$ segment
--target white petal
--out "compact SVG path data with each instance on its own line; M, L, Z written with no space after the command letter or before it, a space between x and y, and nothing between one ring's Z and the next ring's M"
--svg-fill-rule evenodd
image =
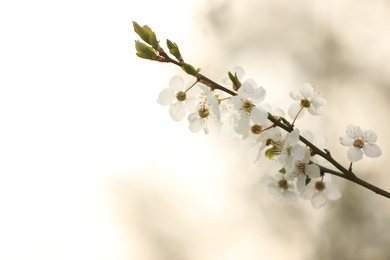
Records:
M314 89L312 85L308 83L305 83L299 90L300 95L301 93L302 98L310 100L313 98L314 94Z
M276 181L275 180L273 177L272 177L268 175L263 175L262 177L261 175L260 182L264 184L268 184Z
M190 128L191 132L195 133L200 131L204 127L203 124L203 120L200 118L198 117L194 119L195 120L190 121L189 126L189 130Z
M295 193L291 191L287 190L285 190L282 195L283 199L289 204L295 204L296 200L297 202L297 197Z
M359 127L358 126L348 125L347 127L346 134L351 138L354 140L359 139L362 137L362 133L363 133L362 129Z
M266 122L268 117L268 113L260 107L254 107L251 109L250 118L255 124L262 124Z
M377 138L377 136L375 132L371 130L368 130L364 131L362 135L365 142L367 142L371 144L374 144L376 142Z
M363 156L363 154L362 150L356 147L350 147L347 151L347 155L350 162L355 162L361 160Z
M314 96L310 101L311 105L316 109L320 108L326 104L326 100L323 98L319 96Z
M277 108L273 110L273 114L274 116L285 117L285 112L281 109L279 108Z
M320 109L317 109L311 106L307 109L309 113L316 116L321 115L322 115L322 113Z
M234 137L235 135L234 123L232 122L227 122L229 123L224 123L221 128L220 133L222 138L225 139L230 139Z
M245 118L242 118L237 121L236 128L237 132L240 132L247 128L249 125L249 119L247 117L243 117Z
M302 174L300 174L299 176L298 174L297 181L296 185L299 192L302 192L304 190L306 183L306 176Z
M265 98L266 94L266 90L261 86L258 87L254 89L254 93L252 94L251 99L252 100L257 103L258 103L262 102Z
M314 186L310 183L311 184L307 185L301 194L301 198L307 200L311 200L313 197L315 193L315 191Z
M240 66L237 66L233 68L232 73L234 75L236 73L239 80L241 81L245 75L245 73L244 69Z
M170 105L175 98L175 93L169 88L164 88L160 93L158 98L157 103L161 105L166 106Z
M341 193L337 185L333 183L326 183L326 186L324 192L327 198L327 199L332 200L336 200L340 198L341 198Z
M354 142L354 140L345 134L341 135L340 134L339 139L341 144L345 146L352 147Z
M258 144L257 139L252 136L248 136L245 138L241 139L241 146L244 151L247 151L253 148Z
M270 183L268 186L268 191L272 197L276 198L280 198L282 195L281 188L275 183Z
M176 92L183 90L184 86L184 81L180 76L176 75L177 76L172 77L169 83L169 88L175 91Z
M297 129L294 129L293 131L286 135L286 143L291 146L293 146L298 143L299 139L300 132L299 129L295 128Z
M298 113L300 111L301 107L299 103L295 103L291 104L288 110L288 113L291 119L294 119ZM304 115L304 111L306 110L302 110L298 116L297 120L298 119L299 119L303 117Z
M368 144L370 143L363 145L363 150L366 156L373 158L379 157L382 153L381 150L378 145L374 144Z
M248 99L253 93L254 92L254 88L251 83L247 81L244 82L237 92L238 95L244 99Z
M306 164L305 167L305 174L309 177L313 179L314 178L316 178L320 177L320 167L319 169L318 165L312 164Z
M320 193L315 194L312 199L311 202L311 203L313 207L313 208L317 209L325 205L326 203L326 197L324 193L322 192L318 192Z
M297 161L303 159L305 155L305 151L308 149L298 144L297 144L293 146L291 150L291 154L294 159L295 160Z
M295 160L294 162L293 158L289 157L287 157L284 162L283 165L286 171L286 172L291 173L295 168Z
M185 102L185 106L186 108L190 113L195 112L198 110L199 102L200 101L196 98L192 97L187 97L187 99L183 102Z
M300 99L296 96L298 96L298 92L296 91L290 91L289 94L291 98L295 101L300 101Z
M186 115L186 110L184 105L183 102L176 102L170 106L169 111L171 118L176 121L181 121Z
M217 97L210 93L210 94L207 95L207 103L211 105L212 106L219 106L219 102Z

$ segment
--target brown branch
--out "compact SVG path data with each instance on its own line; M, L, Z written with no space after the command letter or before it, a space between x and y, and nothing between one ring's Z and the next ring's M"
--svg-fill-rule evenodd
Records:
M306 139L300 135L298 139L311 149L316 154L322 157L336 167L340 172L335 171L325 167L319 165L321 173L328 173L345 179L355 183L372 191L378 194L390 199L390 193L357 177L352 171L352 169L347 169L340 164L331 156L329 152L325 152L320 149ZM207 82L212 90L218 89L227 93L233 96L237 95L237 93L224 87L201 74L197 74L197 79ZM285 124L278 119L274 118L270 113L268 119L275 125L290 133L294 130L293 126ZM182 65L181 63L171 58L163 51L159 53L163 59L161 62L173 63L174 64L181 67Z

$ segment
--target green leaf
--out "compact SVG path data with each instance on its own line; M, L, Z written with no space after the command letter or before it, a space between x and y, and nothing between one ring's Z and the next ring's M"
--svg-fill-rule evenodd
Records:
M192 75L196 77L197 77L200 69L196 70L193 66L187 63L183 63L182 66L182 68L187 74Z
M158 57L153 49L144 43L137 40L135 42L135 46L137 51L136 55L141 58L153 60L159 60L159 57Z
M167 40L167 45L169 50L172 55L176 57L179 62L182 62L183 60L180 52L178 47L176 43L172 42L169 40Z
M306 175L305 186L306 186L310 183L311 179L312 178L310 178L307 176Z
M282 122L289 127L291 127L291 124L283 117L281 117Z
M229 70L228 75L233 84L233 88L236 92L242 85L242 84L239 80L237 76L237 73L236 73L233 75Z
M279 173L283 174L287 173L286 172L285 168L283 168L279 170Z
M142 27L136 22L134 20L133 23L134 30L140 37L143 41L149 44L150 44L150 42L149 37L150 39L149 33L143 28L146 26ZM150 29L149 26L148 28Z

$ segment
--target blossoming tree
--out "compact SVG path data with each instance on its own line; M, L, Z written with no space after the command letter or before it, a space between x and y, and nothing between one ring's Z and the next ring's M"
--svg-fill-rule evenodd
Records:
M295 125L296 121L304 116L306 109L311 115L319 116L326 102L324 98L320 96L316 87L308 83L303 84L298 90L289 92L293 102L288 110L288 114L292 121L286 120L284 111L278 108L274 109L269 105L263 102L266 96L266 90L251 79L244 80L245 71L240 67L233 68L222 81L224 85L219 84L200 73L200 70L185 62L176 43L167 40L167 46L172 57L161 47L155 33L146 25L141 27L137 22L133 22L134 30L144 42L136 40L135 45L138 57L150 60L174 64L182 68L185 73L193 76L194 80L186 85L180 76L174 76L169 83L169 87L162 90L157 101L160 105L169 106L169 112L172 119L176 121L182 121L187 115L190 131L195 132L203 131L209 133L209 125L217 122L221 124L221 133L224 138L240 138L244 149L256 149L255 161L259 159L262 154L281 169L272 176L263 175L260 181L266 185L271 196L282 199L289 203L294 203L298 197L310 201L314 208L319 208L325 205L328 200L336 200L341 198L341 193L337 185L332 182L332 175L343 178L366 188L385 197L390 198L390 193L359 178L352 170L352 163L362 159L364 154L368 157L378 157L382 154L379 146L375 144L377 137L374 131L370 130L363 131L360 127L348 125L345 134L340 135L340 144L349 147L347 154L350 164L347 168L338 163L327 149L327 139L323 136L316 136L308 131L301 132Z

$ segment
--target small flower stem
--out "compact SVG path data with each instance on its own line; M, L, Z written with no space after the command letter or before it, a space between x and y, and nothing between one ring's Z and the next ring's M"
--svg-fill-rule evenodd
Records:
M199 82L198 78L184 93L187 93L188 89L189 90Z
M231 99L231 97L227 97L227 98L218 99L221 101L223 101Z
M293 127L296 120L299 115L303 109L304 108L302 105L301 107L294 119L291 125Z
M351 172L352 172L352 164L354 163L351 162L348 170Z

